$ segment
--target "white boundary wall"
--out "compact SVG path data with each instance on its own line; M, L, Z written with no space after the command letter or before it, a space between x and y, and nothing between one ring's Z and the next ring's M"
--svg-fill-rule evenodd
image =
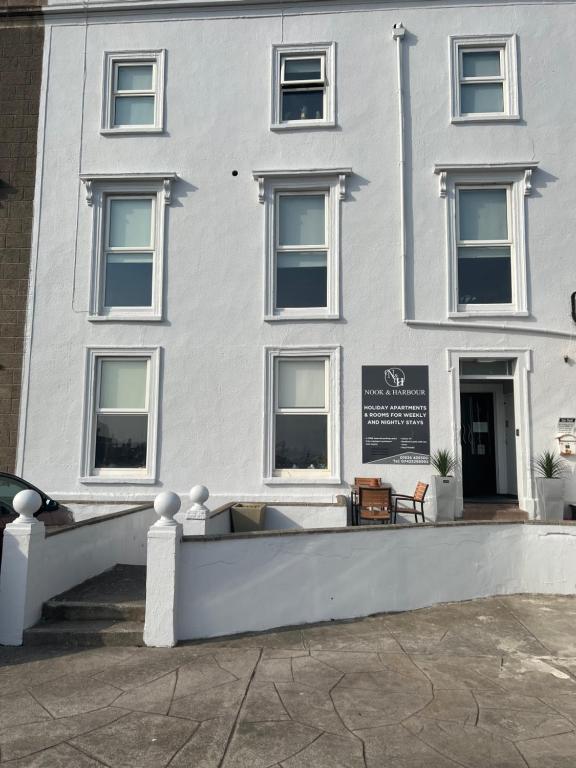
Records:
M284 626L364 616L374 613L415 609L439 603L464 600L502 594L527 593L576 594L576 524L511 523L445 524L421 526L286 532L281 534L266 533L217 537L187 537L181 542L178 574L176 638L182 640L261 630ZM147 643L154 645L152 628Z
M43 523L35 521L30 524L20 518L5 528L0 579L0 644L19 645L22 641L22 631L39 620L43 603L50 598L118 564L146 565L146 538L150 526L157 518L151 506L129 512L120 512L52 532L47 532Z

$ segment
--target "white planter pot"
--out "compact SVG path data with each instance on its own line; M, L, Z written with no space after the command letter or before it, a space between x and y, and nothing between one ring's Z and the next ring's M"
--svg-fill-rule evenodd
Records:
M432 484L434 491L434 496L435 520L438 522L455 520L456 515L456 507L457 485L455 477L442 477L433 475L432 478Z
M562 520L564 515L564 483L563 479L555 479L536 477L538 518L542 520Z

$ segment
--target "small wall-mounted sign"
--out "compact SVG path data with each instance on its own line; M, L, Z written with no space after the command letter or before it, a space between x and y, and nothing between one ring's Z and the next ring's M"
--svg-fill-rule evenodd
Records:
M576 435L576 417L560 417L558 421L557 432L560 435Z

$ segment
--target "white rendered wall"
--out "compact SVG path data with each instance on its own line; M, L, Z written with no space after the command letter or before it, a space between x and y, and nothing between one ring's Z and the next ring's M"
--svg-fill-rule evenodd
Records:
M183 541L181 548L178 601L178 636L180 640L262 630L275 627L363 616L380 612L411 610L440 603L513 593L575 594L576 588L576 528L569 525L523 524L483 524L441 525L435 526L305 533Z
M575 367L562 358L576 358L576 341L532 334L533 329L550 328L570 334L569 294L574 288L573 222L566 214L576 208L576 105L570 73L576 70L576 5L490 2L479 7L451 2L440 4L298 5L196 10L48 18L43 89L48 95L40 142L41 197L36 201L37 255L30 363L24 378L27 405L20 435L20 472L53 495L150 498L167 486L183 493L192 480L206 484L215 497L267 499L328 500L348 486L266 486L262 481L263 401L263 346L342 345L342 479L349 481L372 470L361 462L361 365L430 365L431 448L456 446L446 349L530 349L533 369L527 376L532 455L557 446L554 436L558 417L574 415ZM398 135L395 44L390 36L394 22L405 26L409 310L416 319L446 321L447 294L445 212L433 167L436 162L470 163L539 160L532 196L526 199L529 317L503 321L525 328L525 332L410 328L401 323L399 234ZM269 323L263 322L263 206L258 204L252 169L352 166L348 197L341 204L341 278L342 318L341 322ZM180 175L167 218L164 323L91 323L87 320L92 218L78 174L173 170ZM85 346L162 346L158 482L151 486L122 485L92 486L79 482ZM451 125L447 36L470 34L518 34L521 120L515 123ZM274 133L269 130L271 45L336 41L338 129ZM99 135L103 52L128 49L167 49L166 133L158 136L105 136ZM402 493L429 477L429 467L384 466L376 471ZM576 499L574 476L567 483L566 500Z

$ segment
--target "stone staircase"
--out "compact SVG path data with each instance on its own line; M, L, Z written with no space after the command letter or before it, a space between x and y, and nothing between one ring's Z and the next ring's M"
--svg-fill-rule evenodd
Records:
M73 647L120 646L143 646L146 570L145 566L116 565L111 569L55 597L44 603L40 623L24 631L24 645L48 645Z

